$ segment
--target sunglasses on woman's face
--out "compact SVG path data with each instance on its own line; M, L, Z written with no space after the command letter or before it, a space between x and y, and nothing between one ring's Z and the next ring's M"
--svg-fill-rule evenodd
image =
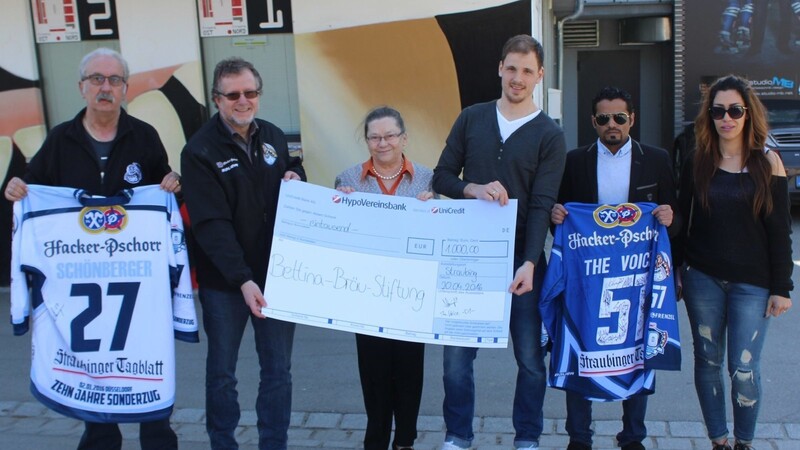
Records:
M733 105L726 109L720 106L713 106L709 109L710 115L713 120L722 120L727 112L730 118L735 120L743 117L747 109L747 107L740 105Z

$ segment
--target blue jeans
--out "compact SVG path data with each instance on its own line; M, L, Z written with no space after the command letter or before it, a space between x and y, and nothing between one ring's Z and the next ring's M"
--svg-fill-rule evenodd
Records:
M695 366L695 385L709 438L713 440L727 437L726 404L722 367L727 352L727 362L728 374L731 380L731 396L733 411L734 435L737 441L747 444L753 440L761 399L760 358L769 321L764 317L769 295L768 289L748 284L720 280L689 267L683 273L684 298L692 330Z
M521 296L512 296L510 319L510 333L518 369L513 407L512 420L516 433L514 443L517 448L537 444L543 429L543 405L546 387L546 371L544 361L545 352L540 345L541 331L541 318L538 305L539 292L546 268L543 257L536 265L533 291ZM473 369L473 362L477 355L477 348L449 346L443 348L443 376L445 395L443 406L443 414L447 430L445 441L451 441L461 447L470 447L474 436L472 426L475 402L475 391Z
M203 310L203 322L208 342L208 351L206 367L206 426L212 449L239 449L233 434L240 419L240 408L238 403L237 380L235 374L241 340L249 317L254 329L256 349L260 366L260 380L256 402L257 426L259 437L259 450L286 450L291 410L292 383L290 369L295 324L273 319L261 319L253 317L240 292L229 292L200 288L199 295Z
M566 391L566 407L567 411L566 430L570 437L570 442L577 442L591 447L593 433L591 429L592 415L592 401L584 399L580 394ZM622 431L616 437L620 447L636 442L642 442L647 434L645 419L648 395L635 395L622 402L623 415L622 420Z

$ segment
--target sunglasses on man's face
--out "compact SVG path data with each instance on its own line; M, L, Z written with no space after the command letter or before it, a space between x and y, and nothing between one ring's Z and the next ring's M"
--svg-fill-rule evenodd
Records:
M598 114L594 116L596 123L600 126L604 126L608 124L612 118L617 125L623 125L627 123L629 119L629 114L622 112L617 113L609 114L604 113Z
M246 99L255 99L260 95L260 91L256 90L250 90L242 92L236 92L224 93L217 91L216 95L223 97L230 101L235 101L239 100L240 96L244 95Z
M733 105L726 109L720 106L713 106L709 108L710 115L713 120L722 120L727 112L730 118L735 120L743 117L747 109L747 107L740 105Z

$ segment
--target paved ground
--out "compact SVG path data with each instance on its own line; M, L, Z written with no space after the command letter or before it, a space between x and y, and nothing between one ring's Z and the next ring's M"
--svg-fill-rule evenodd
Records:
M5 401L0 403L0 431L3 435L0 448L9 449L51 449L74 448L83 430L82 423L60 416L37 403ZM309 449L313 448L342 449L360 448L367 417L359 413L294 412L292 416L292 424L289 432L291 449ZM646 448L683 450L709 448L702 424L696 421L648 421L649 438L645 442ZM485 416L475 419L476 438L474 444L476 450L513 449L513 436L510 418ZM172 416L173 426L179 437L181 448L192 450L209 448L204 428L204 410L194 408L178 408ZM758 449L800 450L800 426L796 423L761 423L758 432ZM438 450L444 432L441 416L421 416L418 423L419 435L415 448L422 450ZM569 439L564 432L564 419L545 419L545 432L541 440L541 449L564 449ZM616 445L613 437L619 426L617 421L595 420L595 449L614 449ZM257 449L254 411L245 411L237 437L244 450ZM124 449L138 449L136 425L122 425L125 440Z
M348 333L298 326L293 357L294 399L289 448L294 449L360 449L366 421L358 379L354 337ZM82 430L82 424L49 411L34 400L29 392L30 336L13 337L10 326L0 326L0 419L0 449L46 450L75 448ZM763 399L755 444L758 450L800 450L800 354L797 350L800 339L800 303L795 298L795 308L771 324L762 360ZM645 444L648 449L709 450L692 379L691 339L684 309L680 306L684 363L681 372L659 372L656 393L649 400L647 422L649 436ZM510 449L513 443L513 429L510 418L516 368L511 349L493 350L480 350L475 364L477 393L474 446L477 450ZM204 426L203 396L205 351L204 335L201 344L176 343L178 369L176 407L172 420L182 449L195 450L209 448ZM442 391L441 346L428 346L418 439L415 448L422 450L437 449L445 435L441 417ZM252 334L248 332L241 350L238 371L240 398L243 410L238 438L243 450L256 449L255 415L253 411L258 374ZM564 428L564 394L556 390L548 390L545 405L545 432L541 439L542 449L564 449L568 441ZM594 404L595 449L616 449L613 436L618 432L621 409L618 403ZM137 426L124 425L125 450L138 449ZM0 311L8 311L8 288L0 288ZM795 208L795 237L800 231L800 216ZM800 259L800 239L795 239L794 256ZM800 270L795 270L794 284L800 287Z
M354 339L347 333L298 326L294 358L294 410L290 432L290 449L322 448L335 449L360 448L366 421L357 375ZM30 337L13 337L9 326L0 329L0 381L0 449L74 449L82 431L82 424L54 413L36 402L28 391ZM773 324L764 361L764 398L757 438L758 450L800 450L800 394L795 386L800 385L800 357L793 350L800 337L800 328L792 324L798 315L796 310ZM685 351L682 372L660 373L657 393L650 399L647 449L709 449L691 380L691 356ZM481 350L476 364L476 381L478 388L475 449L512 449L513 433L510 416L515 368L512 350ZM178 342L178 393L172 421L183 449L195 450L209 448L205 432L202 387L206 346ZM426 374L417 445L418 450L436 450L445 434L441 414L441 347L429 346L426 353ZM238 369L243 412L238 438L244 449L256 449L255 415L252 409L257 378L252 336L249 332L242 349L242 358ZM541 439L542 449L564 449L568 441L564 428L564 396L560 391L548 390L545 408L545 432ZM594 404L596 449L615 449L614 436L618 430L619 404ZM125 449L138 449L136 425L124 425ZM0 287L0 309L8 306L8 290ZM687 346L690 337L683 336Z

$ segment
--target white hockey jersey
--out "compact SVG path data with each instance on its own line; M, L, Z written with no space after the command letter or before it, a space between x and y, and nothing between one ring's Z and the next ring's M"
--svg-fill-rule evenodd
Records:
M652 215L655 204L649 203L606 205L568 203L564 206L569 212L563 224L556 228L551 256L542 289L540 304L543 324L552 341L548 382L550 386L579 393L589 400L607 401L623 400L633 395L653 393L655 386L654 369L680 370L681 358L674 273L667 231Z
M114 197L90 197L72 188L29 185L28 195L14 205L14 223L12 247L11 318L15 336L28 332L30 314L33 322L31 392L42 403L61 414L81 420L104 423L151 421L169 417L174 403L175 389L174 338L198 343L198 329L182 223L175 196L155 186L138 187Z

